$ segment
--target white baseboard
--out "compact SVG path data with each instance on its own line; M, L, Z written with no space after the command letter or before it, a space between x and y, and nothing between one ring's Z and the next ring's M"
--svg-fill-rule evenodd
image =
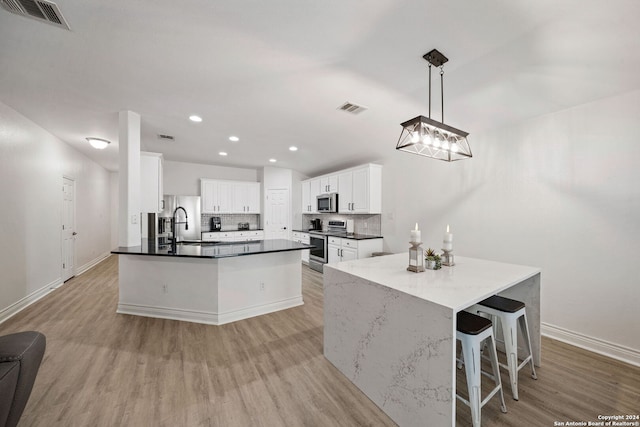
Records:
M220 325L248 318L266 314L285 309L296 307L304 304L301 296L294 297L279 301L252 307L245 308L240 310L223 313L218 314L218 324Z
M541 325L541 332L544 336L573 345L580 348L631 364L636 366L640 366L640 351L603 340L587 336L552 325L543 322Z
M19 312L48 294L63 284L61 278L57 278L57 279L28 295L11 305L0 311L0 323L2 323Z
M82 274L88 270L101 262L110 256L110 252L105 252L94 259L77 268L76 269L75 275L78 276Z
M304 304L301 296L231 312L221 313L208 312L178 309L163 307L157 307L123 303L119 303L116 312L122 314L136 315L140 316L175 320L214 325L220 325L281 310L298 306Z

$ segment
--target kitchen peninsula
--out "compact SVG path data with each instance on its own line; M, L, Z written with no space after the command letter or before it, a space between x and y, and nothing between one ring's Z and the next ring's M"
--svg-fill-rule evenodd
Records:
M300 252L312 246L282 239L226 243L178 244L174 253L169 246L160 247L154 242L143 241L141 246L131 247L121 247L111 252L119 255L119 294L118 313L179 320L208 324L219 325L280 310L302 305Z
M494 294L498 294L522 301L526 306L534 363L540 365L540 270L536 268L456 256L456 266L416 273L407 271L408 257L405 253L324 265L324 356L400 426L408 426L431 425L444 426L455 426L456 394L455 350L456 346L456 313Z

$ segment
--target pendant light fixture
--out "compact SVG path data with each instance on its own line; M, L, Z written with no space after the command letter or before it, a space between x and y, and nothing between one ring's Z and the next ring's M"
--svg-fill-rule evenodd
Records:
M448 60L444 55L434 48L422 57L429 63L429 116L425 117L421 115L400 124L403 128L395 149L419 155L449 162L473 157L467 139L468 133L444 124L444 117L443 78L444 73L443 66ZM441 100L442 118L441 122L431 119L431 66L440 67L441 89Z

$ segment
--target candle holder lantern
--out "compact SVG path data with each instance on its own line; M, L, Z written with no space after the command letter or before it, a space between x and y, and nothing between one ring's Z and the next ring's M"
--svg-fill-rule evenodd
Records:
M412 245L409 249L409 265L407 268L408 271L416 272L425 272L424 263L424 258L423 249L421 246L422 242L408 242Z
M453 266L455 265L454 260L454 255L452 254L452 250L448 250L442 249L443 250L442 259L442 265L447 266Z

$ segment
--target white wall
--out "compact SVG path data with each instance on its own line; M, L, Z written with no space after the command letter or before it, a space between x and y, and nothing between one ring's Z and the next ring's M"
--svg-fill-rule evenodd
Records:
M167 194L200 196L200 178L206 178L245 181L258 182L258 169L228 167L190 163L170 161L165 160L163 165L164 187L164 193Z
M416 221L420 223L424 244L439 250L446 225L451 223L455 254L542 267L542 320L547 331L568 332L576 342L603 351L624 353L627 349L640 362L640 339L637 303L640 299L640 276L636 263L640 250L640 91L536 118L512 127L483 133L471 133L470 142L475 158L450 164L396 151L383 162L383 232L387 249L398 252L407 250L409 231Z
M110 172L110 216L111 236L110 240L112 249L117 248L119 245L119 197L119 176L118 172Z
M85 268L108 254L110 249L110 195L109 172L0 101L0 170L3 176L0 182L0 196L3 202L0 223L0 234L2 241L0 248L0 322L20 305L26 303L29 295L38 296L50 287L60 283L62 262L61 245L62 179L67 176L75 180L76 190L76 271Z

